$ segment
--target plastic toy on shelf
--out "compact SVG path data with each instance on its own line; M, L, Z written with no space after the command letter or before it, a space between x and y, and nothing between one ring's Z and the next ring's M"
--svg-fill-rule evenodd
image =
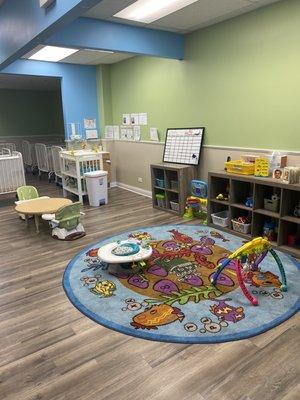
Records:
M207 183L203 181L197 180L191 180L191 195L199 198L203 198L203 199L207 198L208 188Z
M191 196L187 197L185 211L183 218L190 220L194 218L200 218L203 224L207 224L207 183L202 181L196 180L191 180Z
M216 200L224 201L228 201L229 199L228 195L225 193L221 193L216 196Z
M250 301L252 305L258 305L258 299L251 295L245 285L245 282L249 283L255 286L262 286L272 284L284 292L287 291L287 284L286 277L283 265L279 257L272 247L269 241L265 238L261 237L257 237L239 248L226 258L217 266L217 270L213 275L211 281L213 285L218 285L218 279L224 268L225 268L231 263L235 263L237 278L244 295ZM269 272L264 273L259 266L269 252L273 257L279 269L281 277L281 284L277 276Z
M246 198L245 205L246 206L250 208L253 208L253 196L250 196Z
M271 220L267 220L269 221L265 221L263 227L263 235L270 241L275 241L277 238L277 234L278 228L275 223Z

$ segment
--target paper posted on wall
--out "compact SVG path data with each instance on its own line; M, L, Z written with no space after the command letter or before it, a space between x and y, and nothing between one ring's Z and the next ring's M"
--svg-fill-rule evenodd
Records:
M84 128L87 129L96 129L96 119L90 118L84 118Z
M114 137L114 130L113 126L105 126L105 138L108 139L113 139Z
M139 116L139 125L148 125L148 117L147 113L140 113Z
M113 136L115 140L121 139L120 138L120 130L118 125L114 125L116 126L113 126Z
M153 127L151 128L150 129L150 139L153 141L157 141L159 140L157 128Z
M133 113L132 113L130 117L131 126L132 125L138 125L139 123L139 114Z
M140 126L137 125L133 127L133 137L135 141L140 141L141 137L141 133Z
M87 129L89 130L85 130L86 138L87 139L97 139L98 137L98 133L97 129Z
M131 125L131 118L130 114L123 114L122 121L123 125Z

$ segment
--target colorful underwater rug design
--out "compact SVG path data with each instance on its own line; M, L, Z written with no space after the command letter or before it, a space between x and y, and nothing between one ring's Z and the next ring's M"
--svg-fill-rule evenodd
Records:
M215 343L242 339L262 333L276 326L289 318L300 309L300 265L288 255L277 252L284 266L287 278L288 292L281 292L279 272L273 258L269 254L261 264L261 270L254 274L247 287L258 299L259 305L255 307L245 298L238 284L236 273L236 265L233 261L219 276L216 287L212 286L210 279L219 262L244 243L242 239L204 226L194 225L167 225L146 228L128 232L104 239L81 252L73 258L67 267L63 279L63 286L68 297L75 307L88 317L106 327L130 335L151 340L182 343ZM134 272L119 265L108 265L100 261L97 256L98 249L108 243L126 239L133 236L139 239L150 239L153 252L144 271Z

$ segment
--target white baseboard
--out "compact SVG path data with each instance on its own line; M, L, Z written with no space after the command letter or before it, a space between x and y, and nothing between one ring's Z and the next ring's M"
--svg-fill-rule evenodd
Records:
M118 182L112 182L111 184L111 188L112 187L116 186L121 188L135 193L143 196L151 198L152 196L152 192L147 190L146 190L136 187L122 183Z

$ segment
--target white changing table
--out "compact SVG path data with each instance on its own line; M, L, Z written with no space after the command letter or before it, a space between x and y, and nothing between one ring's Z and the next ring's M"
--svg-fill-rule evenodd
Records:
M75 194L79 197L79 201L83 202L83 196L87 194L84 173L99 170L107 170L107 165L110 153L105 151L101 151L97 152L92 150L79 150L69 151L65 150L65 151L60 152L63 193L64 197L66 197L68 192ZM73 184L70 183L73 179Z

